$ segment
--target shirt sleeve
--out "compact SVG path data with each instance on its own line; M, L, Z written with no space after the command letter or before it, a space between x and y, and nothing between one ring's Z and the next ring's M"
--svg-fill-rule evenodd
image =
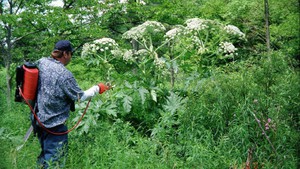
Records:
M80 101L84 101L91 98L92 97L94 97L98 92L99 94L99 87L96 85L94 86L89 89L85 91L84 92L84 93L80 99L82 100Z
M70 99L74 101L78 100L82 97L84 93L80 87L78 85L74 77L72 75L71 77L67 78L63 81L62 86L61 86L66 96Z

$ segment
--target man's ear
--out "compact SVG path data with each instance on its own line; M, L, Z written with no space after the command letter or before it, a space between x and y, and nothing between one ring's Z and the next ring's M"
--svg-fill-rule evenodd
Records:
M63 57L66 57L68 55L67 51L63 51Z

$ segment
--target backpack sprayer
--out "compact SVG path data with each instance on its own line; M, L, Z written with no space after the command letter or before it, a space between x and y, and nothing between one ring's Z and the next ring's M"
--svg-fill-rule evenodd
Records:
M17 67L16 70L16 87L15 98L15 102L25 102L29 107L34 117L37 121L40 127L41 127L46 131L54 135L63 135L68 133L77 127L86 113L86 111L88 107L91 100L91 98L88 102L83 114L76 124L69 130L64 132L59 133L53 132L46 128L40 121L37 116L35 111L36 109L36 101L38 82L38 77L39 71L37 65L33 63L27 62L26 62L22 65ZM33 129L32 125L29 130L27 132L24 138L25 142L27 140L31 133Z
M25 62L24 65L16 67L16 86L17 86L15 94L15 101L17 102L21 102L24 100L23 99L29 102L31 106L34 106L35 99L36 97L38 81L38 69L36 65L32 63L28 62ZM23 95L21 93L22 91Z

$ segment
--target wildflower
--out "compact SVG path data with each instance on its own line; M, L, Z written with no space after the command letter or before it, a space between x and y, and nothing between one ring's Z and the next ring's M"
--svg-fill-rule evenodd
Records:
M126 53L123 54L123 60L128 61L132 61L133 59L133 54L132 50L128 50L124 52Z
M116 56L116 57L124 55L123 54L123 52L121 50L117 49L115 50L111 50L112 55Z
M87 56L89 52L89 48L90 48L88 43L84 44L83 46L81 55L83 56Z
M165 64L166 61L164 60L166 59L160 58L157 59L156 58L154 62L155 64L158 68L163 68Z
M135 53L135 54L139 56L148 56L149 55L149 51L148 51L145 49L141 49L139 50Z
M265 126L265 130L269 130L269 123L266 123Z
M274 129L275 125L270 125L271 121L271 120L272 119L268 118L266 123L265 126L265 130L269 130L271 126L272 127L273 127Z
M198 49L197 53L200 54L202 54L206 52L207 51L209 50L205 47L205 46L202 40L197 36L192 36L192 38L191 38L193 43Z
M140 27L134 27L132 28L128 31L124 33L122 37L126 39L139 39L143 37L143 33L145 30Z
M147 3L142 0L137 1L142 5L147 5L145 4Z
M199 54L203 54L207 51L209 50L203 46L200 46L197 52Z
M120 0L119 3L128 3L128 0Z
M194 19L189 19L185 22L187 26L187 29L192 30L200 31L201 30L208 28L208 24L207 26L208 21L203 19L197 18L192 18Z
M223 28L227 33L231 34L236 35L241 38L245 38L245 34L242 32L241 32L239 28L233 25L228 25Z
M137 0L136 2L142 5L146 5L146 3L142 0ZM128 3L128 0L119 0L119 3L124 3L122 4L127 3Z
M238 49L236 48L235 47L232 43L228 42L222 42L218 45L220 46L220 51L228 54L232 54Z
M154 34L165 31L166 29L160 22L154 21L146 21L146 22L136 27L131 28L130 30L124 33L122 37L126 39L140 39L144 36L150 34Z
M98 39L93 42L96 44L104 45L108 44L108 46L118 46L118 45L115 41L114 39L108 38L100 38L102 39Z
M116 49L118 48L118 44L113 39L109 38L100 38L102 39L98 39L90 43L85 43L83 46L82 53L80 54L84 57L92 54L96 54L98 52L104 52L106 49L107 51L111 49L111 50Z
M184 27L182 26L178 26L168 31L165 35L166 38L173 39L177 36L182 34L184 31Z

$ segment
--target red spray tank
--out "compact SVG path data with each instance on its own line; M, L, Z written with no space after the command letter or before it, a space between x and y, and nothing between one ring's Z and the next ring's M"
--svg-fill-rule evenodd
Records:
M38 72L39 74L38 68L34 65L35 66L27 65L26 64L24 65L23 66L24 73L22 89L23 95L25 100L29 100L34 101L36 97L36 93L38 84Z

